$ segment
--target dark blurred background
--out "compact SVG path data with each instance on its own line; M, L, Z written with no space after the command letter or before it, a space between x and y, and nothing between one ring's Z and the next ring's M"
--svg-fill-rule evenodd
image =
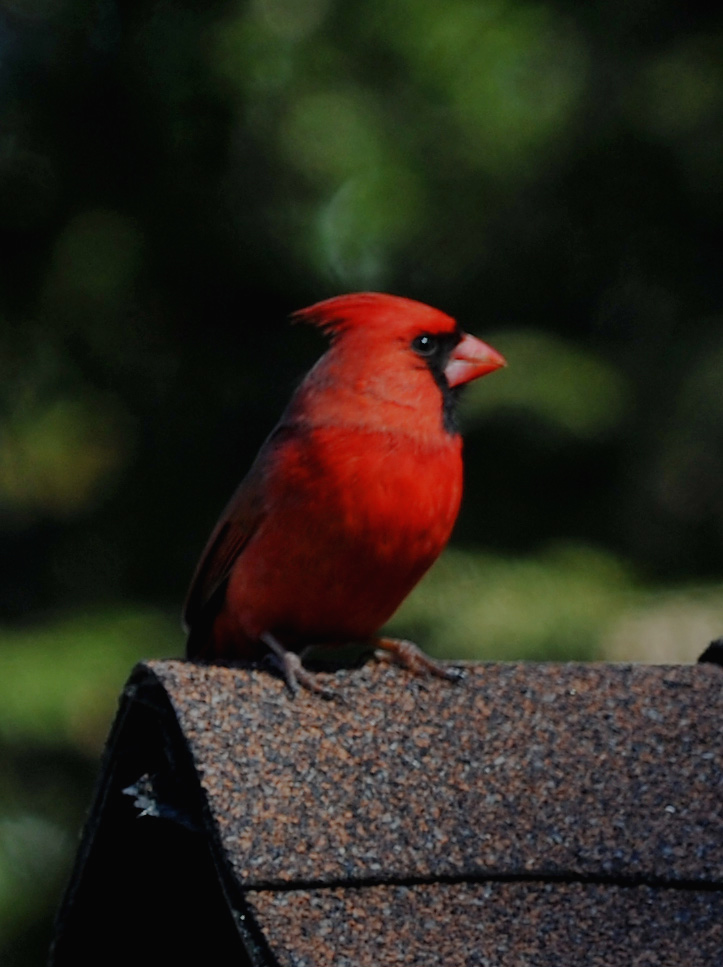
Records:
M218 514L299 378L323 348L319 334L286 324L289 311L339 292L371 288L422 299L447 311L506 354L510 368L472 386L466 399L467 498L452 547L395 618L394 627L446 657L692 660L723 627L723 359L721 231L723 200L723 17L716 5L667 0L396 0L237 0L0 0L0 962L7 967L40 965L117 696L135 659L182 653L179 609L195 560Z

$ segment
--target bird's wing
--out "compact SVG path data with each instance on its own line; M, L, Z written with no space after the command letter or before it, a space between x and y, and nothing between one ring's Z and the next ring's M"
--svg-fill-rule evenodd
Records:
M187 630L192 630L212 599L224 584L236 560L257 529L265 514L263 488L259 486L259 476L263 474L263 469L257 462L243 481L229 503L207 543L191 583L183 611L183 621Z

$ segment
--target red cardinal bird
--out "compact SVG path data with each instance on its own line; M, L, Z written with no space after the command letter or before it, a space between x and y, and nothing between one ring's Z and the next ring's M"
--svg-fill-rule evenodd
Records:
M322 692L297 655L306 645L371 640L445 547L458 513L462 489L462 442L454 420L458 387L506 364L501 354L462 330L452 318L424 304L388 294L362 293L335 297L299 311L293 318L319 326L331 336L331 346L306 376L220 519L201 558L188 595L183 619L189 632L187 657L206 659L255 659L271 652L281 666L292 693L301 685ZM381 639L375 643L409 667L450 677L450 673L409 642Z

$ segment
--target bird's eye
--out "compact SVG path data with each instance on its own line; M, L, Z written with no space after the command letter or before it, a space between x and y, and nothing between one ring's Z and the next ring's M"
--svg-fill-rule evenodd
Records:
M412 349L421 356L427 357L432 356L438 351L440 343L438 337L428 333L417 336L412 343Z

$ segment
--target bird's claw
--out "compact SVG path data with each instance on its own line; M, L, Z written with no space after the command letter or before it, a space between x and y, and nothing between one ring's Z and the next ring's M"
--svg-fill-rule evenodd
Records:
M315 675L305 668L300 657L297 653L287 649L271 634L266 633L260 636L261 641L269 648L269 657L282 676L293 698L298 696L301 686L327 700L343 701L337 693L319 683Z
M392 660L415 675L430 674L449 681L460 681L466 677L466 672L462 667L445 665L433 659L414 643L408 640L391 638L380 638L375 642L377 650L374 655L383 660Z
M375 655L379 660L394 661L417 677L429 675L455 682L462 680L466 675L465 669L456 666L446 665L431 658L414 643L408 640L389 638L374 639ZM299 654L286 648L277 638L268 632L259 637L269 650L269 658L283 678L292 697L296 697L302 687L311 692L319 695L326 700L345 701L338 693L321 684L316 675L305 668Z

